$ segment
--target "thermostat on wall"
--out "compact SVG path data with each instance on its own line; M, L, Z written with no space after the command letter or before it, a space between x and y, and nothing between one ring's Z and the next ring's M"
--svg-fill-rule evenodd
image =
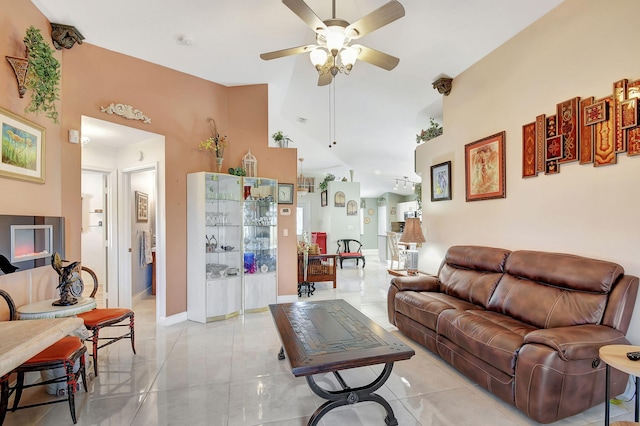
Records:
M280 211L280 214L283 215L290 215L291 213L291 209L288 207L282 207Z

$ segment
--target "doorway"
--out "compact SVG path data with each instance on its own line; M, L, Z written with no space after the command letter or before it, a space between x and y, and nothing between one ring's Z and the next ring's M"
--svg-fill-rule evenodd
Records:
M82 218L81 241L81 257L83 265L88 267L94 271L98 279L99 287L95 296L97 307L103 308L118 305L108 300L109 292L107 274L107 248L108 234L111 227L108 221L108 182L109 172L83 168L81 178ZM87 281L84 293L88 296L93 287Z
M102 176L104 187L104 201L102 230L104 235L104 281L99 281L105 292L105 298L107 306L131 307L135 297L151 296L151 277L155 278L156 321L161 322L166 316L166 275L165 262L166 256L164 211L165 207L164 186L164 136L94 118L82 116L82 172L97 181L99 179L91 174ZM142 258L143 249L153 249L154 262L147 262L149 257ZM137 209L142 205L140 199L144 200L145 214L140 216ZM83 262L85 250L83 238ZM83 186L83 196L87 192ZM90 256L91 262L96 258Z

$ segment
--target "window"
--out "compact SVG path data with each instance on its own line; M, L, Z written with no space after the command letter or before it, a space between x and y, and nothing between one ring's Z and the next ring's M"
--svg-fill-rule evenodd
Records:
M297 206L296 211L296 235L301 236L303 232L304 215L304 211L303 207L299 206Z

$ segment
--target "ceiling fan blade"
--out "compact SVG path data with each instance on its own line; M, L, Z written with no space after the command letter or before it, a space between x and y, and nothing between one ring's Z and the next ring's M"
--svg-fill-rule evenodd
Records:
M392 0L384 5L365 16L359 20L347 26L345 31L348 36L353 39L357 39L394 21L404 16L405 14L405 10L401 4L396 0Z
M271 52L265 53L260 54L260 57L264 60L268 60L275 59L288 56L310 52L316 45L306 45Z
M306 23L313 31L318 32L319 30L323 30L327 28L323 22L307 4L302 0L282 0L282 3L286 5L286 6Z
M326 73L321 75L320 74L318 81L318 86L323 86L327 85L331 83L333 78L331 73Z
M397 66L399 62L399 58L395 57L379 51L360 45L352 45L360 50L360 52L357 59L363 61L387 70L392 70Z

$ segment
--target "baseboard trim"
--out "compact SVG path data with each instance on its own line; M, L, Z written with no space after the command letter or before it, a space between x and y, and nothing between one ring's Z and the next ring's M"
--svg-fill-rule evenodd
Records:
M166 317L159 317L158 320L158 324L164 326L169 326L184 322L188 320L187 313L186 311L181 313L173 315Z
M284 295L280 296L280 294L277 298L277 303L294 303L298 301L298 296L296 295Z

